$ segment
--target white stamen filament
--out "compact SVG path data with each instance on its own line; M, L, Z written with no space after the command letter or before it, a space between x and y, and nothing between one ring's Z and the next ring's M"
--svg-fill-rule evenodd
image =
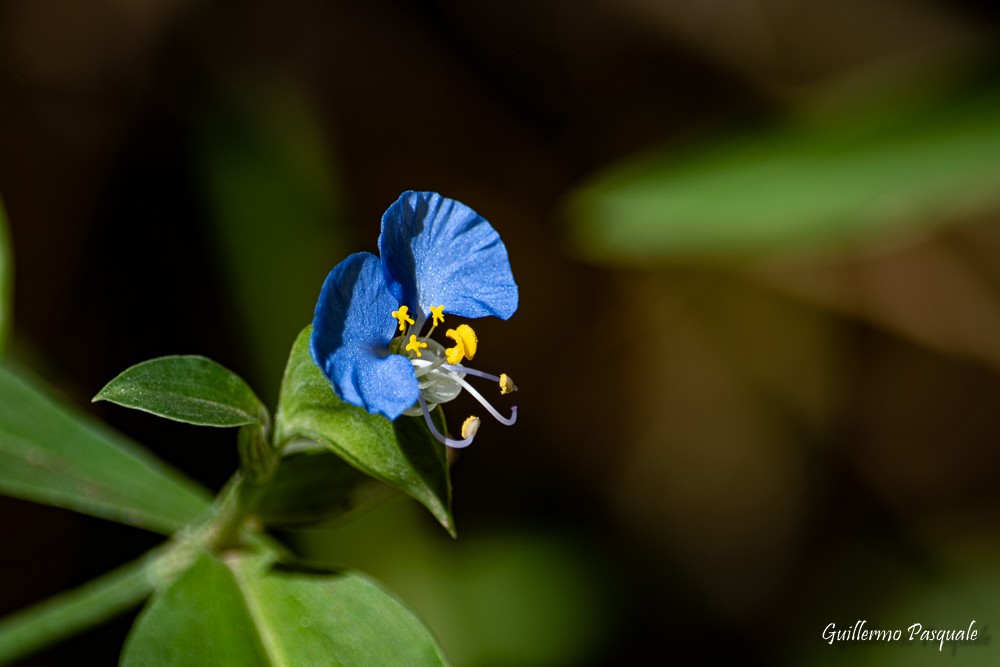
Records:
M445 364L444 369L459 372L463 372L469 375L473 375L481 378L490 380L500 384L501 378L495 375L491 374L471 368L463 366L449 364ZM516 386L514 386L513 391L517 390Z
M505 418L474 388L456 373L447 368L440 369L452 379L459 384L483 405L498 421L507 426L513 425L516 421L517 415L517 407L513 406L511 410L511 414L510 418ZM460 367L466 372L473 370L466 367ZM500 378L495 378L497 382Z
M429 412L426 402L422 395L418 396L422 412L426 423L433 436L448 447L457 448L464 448L471 444L475 435L475 430L467 438L460 440L445 437L439 432L434 424Z

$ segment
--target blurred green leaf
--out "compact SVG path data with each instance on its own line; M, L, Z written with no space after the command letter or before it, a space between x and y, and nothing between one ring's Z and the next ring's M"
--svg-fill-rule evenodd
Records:
M0 199L0 355L4 352L10 331L13 293L12 286L13 275L12 256L10 245L6 212L2 199Z
M317 445L315 449L295 453L282 459L275 475L268 484L266 493L255 513L265 525L286 527L313 524L339 518L369 505L391 492L388 486L361 472L330 451Z
M227 427L257 423L266 424L269 418L267 411L250 387L238 376L212 360L199 356L167 356L146 361L128 368L111 381L94 397L94 401L105 400L119 405L144 411L169 419L197 425Z
M471 530L458 541L448 540L420 517L414 503L388 501L359 519L329 531L303 531L296 536L296 546L305 558L361 568L404 598L433 631L453 663L469 667L516 665L520 667L599 664L593 661L605 651L625 613L624 582L629 575L610 565L602 554L603 546L573 533L564 526L550 525L542 530L519 525L510 530L494 526L486 532Z
M365 577L357 574L324 574L279 570L262 557L229 557L223 563L206 553L179 579L156 595L140 616L127 641L122 658L122 667L192 667L204 665L243 667L289 665L442 665L447 663L433 638L408 609Z
M292 349L282 386L276 422L275 442L280 444L296 438L311 440L325 445L357 469L403 491L422 503L451 534L455 533L451 509L451 489L447 456L443 445L432 436L422 421L411 417L401 417L394 422L339 400L328 381L313 361L309 349L310 325L299 336Z
M1000 90L960 94L894 114L842 115L823 122L789 124L718 138L714 143L633 160L608 170L572 194L568 207L570 240L581 253L596 260L625 262L740 257L787 250L854 243L899 230L990 210L1000 205Z
M302 322L311 317L319 291L327 272L350 250L344 238L342 200L332 146L324 130L323 112L302 88L294 84L294 76L268 76L256 71L252 77L228 81L218 98L202 111L198 147L221 258L229 271L230 285L242 317L245 341L256 365L250 384L263 389L261 395L270 403L281 379L284 361L282 353L294 338Z
M131 443L48 396L37 382L0 365L0 493L64 508L170 535L201 515L209 508L208 496L197 485Z

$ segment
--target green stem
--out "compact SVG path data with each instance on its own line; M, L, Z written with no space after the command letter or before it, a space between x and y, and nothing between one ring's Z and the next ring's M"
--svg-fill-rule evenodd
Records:
M102 623L138 605L152 593L158 581L159 561L168 554L154 551L90 582L8 616L0 621L0 665L8 664L38 650Z
M206 549L214 553L244 545L248 534L242 530L246 527L247 520L256 511L267 489L267 483L255 483L237 474L230 481L221 495L222 499L216 516L204 526L205 534L196 535L194 539Z
M255 424L241 427L238 436L238 449L240 457L240 469L230 480L219 496L221 500L217 504L216 515L196 532L194 539L200 545L214 553L247 545L248 541L259 545L261 540L255 535L243 530L261 503L280 460L280 450L273 447L269 439L269 427Z

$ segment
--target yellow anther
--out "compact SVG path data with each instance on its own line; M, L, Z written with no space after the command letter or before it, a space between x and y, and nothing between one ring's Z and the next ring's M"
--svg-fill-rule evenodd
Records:
M415 352L417 357L421 357L422 355L420 349L428 347L427 343L418 340L416 335L410 334L409 342L406 346L405 350Z
M436 326L444 320L444 316L443 311L444 305L434 306L430 307L431 312L432 316L432 326Z
M455 347L446 350L449 364L457 364L464 358L472 360L476 352L478 340L472 328L466 324L461 324L455 329L449 329L445 335L455 341Z
M501 393L503 395L510 393L517 390L517 388L508 374L502 373L500 377L499 382Z
M461 435L462 439L474 437L477 432L480 425L480 419L475 416L469 416L464 422L461 429Z
M404 305L401 305L398 310L392 312L392 317L399 321L399 331L401 332L405 331L407 324L411 325L414 324L414 320L408 315L408 306Z
M457 341L456 346L445 350L447 360L449 364L459 364L464 357L464 348L461 341Z

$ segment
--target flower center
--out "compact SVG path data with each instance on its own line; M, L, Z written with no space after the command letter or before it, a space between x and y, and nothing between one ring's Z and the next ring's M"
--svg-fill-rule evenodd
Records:
M478 347L478 339L472 327L464 323L446 331L445 336L455 343L449 349L429 337L438 325L444 321L444 305L431 307L431 328L424 337L419 334L425 317L420 318L421 326L415 326L406 306L402 305L391 315L398 321L400 334L389 343L389 352L406 355L412 364L420 392L418 404L403 413L410 416L423 415L432 433L438 440L451 447L464 447L470 444L476 435L480 421L478 417L472 416L466 419L461 430L461 439L447 438L438 431L429 413L438 405L455 399L464 389L472 396L496 419L505 425L514 425L517 415L517 406L512 408L510 417L504 417L474 388L464 379L469 375L493 381L498 384L501 394L509 394L517 389L510 377L505 374L497 376L468 367L460 362L473 359Z

